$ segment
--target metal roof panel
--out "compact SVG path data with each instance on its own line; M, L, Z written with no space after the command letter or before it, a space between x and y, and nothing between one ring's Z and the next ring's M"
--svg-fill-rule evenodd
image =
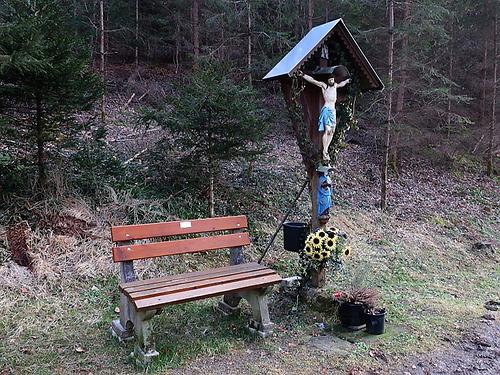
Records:
M288 52L288 54L279 61L272 70L267 73L263 80L274 78L284 75L290 75L294 70L298 66L305 60L328 35L341 19L338 19L312 28L297 44L293 49Z
M383 90L384 86L381 80L341 18L333 21L314 27L263 77L263 80L277 79L282 77L291 76L302 64L306 60L314 53L331 34L333 30L340 24L340 31L345 37L357 62L372 82L370 87L364 90Z

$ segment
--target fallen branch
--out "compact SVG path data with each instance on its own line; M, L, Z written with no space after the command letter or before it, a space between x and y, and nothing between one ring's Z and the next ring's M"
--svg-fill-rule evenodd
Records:
M149 90L147 91L137 99L137 101L141 101L149 92Z
M132 101L136 95L136 93L133 93L125 105L124 108L128 107L128 106Z
M141 151L137 153L132 157L124 162L124 164L128 164L139 157L140 156L145 153L148 149L149 148L146 148Z

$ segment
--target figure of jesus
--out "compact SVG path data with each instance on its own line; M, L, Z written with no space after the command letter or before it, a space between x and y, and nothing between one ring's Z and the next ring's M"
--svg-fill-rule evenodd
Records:
M323 132L322 140L323 150L323 161L328 163L330 160L328 149L331 142L332 141L336 126L336 108L335 108L337 97L337 88L340 88L351 82L351 78L336 84L334 77L328 79L327 83L315 80L315 79L305 74L301 70L297 73L305 80L321 88L325 104L321 109L318 121L319 132Z

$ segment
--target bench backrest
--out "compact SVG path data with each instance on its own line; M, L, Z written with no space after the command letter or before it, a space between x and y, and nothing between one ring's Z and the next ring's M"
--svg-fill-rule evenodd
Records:
M112 240L120 245L112 248L114 262L124 262L171 255L200 252L219 249L242 247L250 244L249 233L241 231L247 228L247 217L241 216L222 217L184 221L177 221L149 224L117 226L111 228ZM218 232L223 231L237 231L234 233L183 239L177 239L166 241L135 244L131 241L165 237Z

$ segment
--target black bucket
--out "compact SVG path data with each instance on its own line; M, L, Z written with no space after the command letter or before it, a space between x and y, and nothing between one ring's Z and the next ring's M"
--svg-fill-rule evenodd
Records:
M384 333L385 326L386 310L384 309L371 313L367 312L366 315L366 330L369 334L378 335Z
M288 251L294 252L298 252L302 251L305 245L305 240L309 232L309 228L307 224L302 222L287 222L283 224L284 244L284 249Z
M340 304L338 312L339 318L342 325L350 330L359 330L365 327L366 319L364 310L365 308L363 304L359 304L347 302Z

